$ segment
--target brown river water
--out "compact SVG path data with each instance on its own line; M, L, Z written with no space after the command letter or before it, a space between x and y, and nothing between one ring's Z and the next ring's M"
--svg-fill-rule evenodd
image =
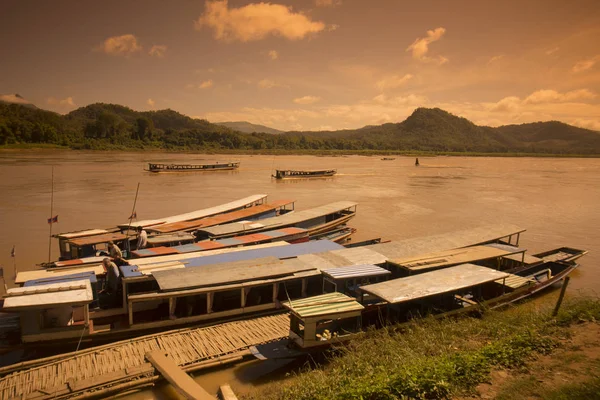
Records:
M158 218L213 206L255 194L268 194L270 200L294 199L298 210L341 200L350 200L359 203L357 215L349 224L358 229L353 241L380 237L391 240L435 234L492 223L512 223L528 229L521 237L521 246L533 253L561 246L568 246L587 249L591 252L581 259L581 267L573 276L569 289L570 293L597 291L600 281L600 159L449 157L419 157L421 166L415 167L413 157L398 157L391 161L382 161L381 157L249 156L155 153L44 151L0 151L0 263L9 287L14 276L13 267L20 271L36 269L36 264L48 260L49 224L52 187L51 170L54 165L54 190L53 215L58 215L59 222L51 227L53 233L92 228L105 228L126 222L131 212L138 182L140 186L136 209L139 219ZM262 382L276 365L256 367L256 362L202 375L196 379L212 393L220 384L229 382L236 391L243 392ZM241 161L240 169L235 171L152 174L143 170L149 162L182 163L199 163L235 160ZM269 176L276 169L313 169L338 168L338 175L331 178L276 181ZM171 398L176 394L165 384L152 391L139 392L133 398ZM51 246L52 259L58 258L57 242L53 239ZM14 245L16 258L10 257Z

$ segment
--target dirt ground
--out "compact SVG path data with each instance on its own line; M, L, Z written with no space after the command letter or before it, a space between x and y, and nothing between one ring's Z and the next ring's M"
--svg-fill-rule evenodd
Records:
M570 330L571 334L569 338L561 341L563 345L549 355L541 356L527 363L527 367L519 370L492 370L490 382L481 384L477 388L478 394L464 399L534 399L547 398L546 394L557 390L566 385L583 384L591 379L600 377L600 323L589 322L572 326Z

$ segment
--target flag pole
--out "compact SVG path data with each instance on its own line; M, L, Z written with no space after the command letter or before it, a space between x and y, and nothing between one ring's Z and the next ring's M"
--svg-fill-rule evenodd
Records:
M54 175L54 167L52 164L52 169L51 190L51 200L50 209L49 238L48 259L48 263L52 262L51 261L51 248L52 240L51 242L52 234L52 230L53 220L52 222L53 214L53 197Z
M126 234L126 242L129 248L129 238L128 240L131 224L135 210L139 191L140 183L139 181L138 183L136 193L133 205L132 211L130 215L128 228Z

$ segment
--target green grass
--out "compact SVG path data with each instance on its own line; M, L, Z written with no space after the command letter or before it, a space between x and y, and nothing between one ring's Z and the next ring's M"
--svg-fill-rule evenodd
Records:
M579 321L594 321L600 319L600 299L576 298L566 302L556 319L550 316L551 309L536 310L531 303L501 311L487 312L482 319L469 317L437 320L429 318L403 326L370 331L363 337L335 350L337 354L315 369L308 368L287 381L252 394L247 398L264 399L346 399L375 400L413 398L422 399L446 399L454 396L472 394L477 385L488 380L492 368L524 370L529 361L541 354L548 354L561 345L561 340L569 336L568 326Z

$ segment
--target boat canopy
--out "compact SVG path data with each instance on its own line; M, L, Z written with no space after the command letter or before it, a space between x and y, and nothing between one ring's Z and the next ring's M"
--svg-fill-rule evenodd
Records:
M358 203L347 201L340 201L314 208L290 213L280 216L265 219L253 222L237 222L200 229L201 232L205 232L210 237L216 237L233 235L239 232L258 230L265 230L271 228L283 227L298 224L302 222L329 215L356 207Z
M54 236L60 239L73 239L78 237L96 235L109 233L109 231L104 229L90 229L86 230L76 231L74 232L60 233Z
M80 267L74 269L70 268L60 269L50 268L38 270L18 272L14 283L21 284L30 281L35 280L56 278L71 275L75 273L93 272L96 275L101 275L105 273L104 269L102 265L94 265L96 266Z
M419 237L385 243L381 243L365 246L368 248L383 254L391 260L397 260L434 252L488 243L513 236L517 236L526 230L515 225L509 224L494 224L429 236ZM518 245L518 239L515 244Z
M133 239L134 237L130 236L120 233L108 233L106 234L95 235L89 236L81 237L68 240L68 244L80 247L105 243L108 243L109 241L118 242L125 240L129 238Z
M266 204L261 204L243 209L229 212L209 217L187 221L176 222L149 227L148 231L163 233L167 233L185 230L193 230L205 227L224 224L249 218L258 215L270 212L294 203L294 200L281 200Z
M390 271L378 266L370 264L364 264L362 265L354 265L323 270L320 271L325 275L333 279L350 279L363 277L378 276L388 275L392 273Z
M7 311L13 311L29 309L50 308L64 306L77 306L91 303L94 299L89 278L75 281L55 283L50 284L9 289L5 299L3 309Z
M388 261L409 271L413 272L439 268L450 265L454 265L474 262L517 254L522 254L527 250L518 247L503 245L497 246L493 245L482 245L435 252L414 257L399 259L393 259Z
M301 318L324 316L332 314L355 312L358 314L365 308L353 298L338 292L334 292L326 294L281 303L282 305L290 310Z
M198 219L217 214L223 213L248 206L255 203L265 201L268 195L264 194L257 194L238 200L212 207L178 215L167 217L160 219L135 221L130 224L129 222L123 224L119 224L118 227L122 229L127 229L130 225L134 227L139 226L147 227L147 226L171 223Z
M168 291L189 289L226 284L231 284L262 279L289 276L299 272L312 271L318 274L316 269L296 259L280 260L275 257L266 257L252 260L244 260L235 262L209 265L199 268L186 268L175 270L153 272L153 275L162 291Z
M472 264L462 264L462 265L397 279L390 280L370 285L361 286L360 290L373 295L384 300L390 304L394 304L427 297L456 291L489 282L501 280L510 276L511 274Z

